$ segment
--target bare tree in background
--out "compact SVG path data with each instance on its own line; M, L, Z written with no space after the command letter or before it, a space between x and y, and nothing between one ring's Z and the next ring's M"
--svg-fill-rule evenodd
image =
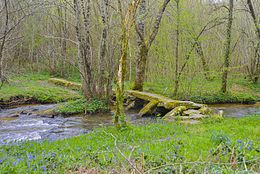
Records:
M76 20L76 35L78 42L78 62L81 76L82 80L82 84L83 92L86 98L89 100L93 99L95 95L94 90L95 90L93 82L93 74L91 62L92 56L91 50L90 35L90 17L91 13L90 4L90 0L85 1L83 0L74 0L74 5Z
M260 25L259 20L256 13L252 0L247 0L247 3L250 14L253 20L257 37L257 42L255 48L255 57L251 67L252 68L248 68L251 80L252 80L252 82L256 84L258 82L260 74Z
M0 3L0 84L7 82L7 79L5 71L5 53L7 49L7 44L18 39L22 38L23 37L18 35L20 34L18 32L15 36L15 32L23 21L34 12L30 10L29 9L33 7L35 9L40 6L41 6L41 3L37 2L33 2L24 0L25 1L5 0L1 0Z
M138 40L139 50L138 56L136 64L136 74L135 81L133 89L142 91L143 89L144 80L147 61L149 51L158 33L160 25L163 15L170 0L165 0L158 13L155 20L152 32L149 36L147 40L145 37L145 24L146 2L147 1L143 0L141 2L139 16L139 22L137 27L136 25L136 30L138 34L139 38Z
M229 9L228 7L229 13L227 26L226 37L225 50L224 61L224 65L222 79L222 84L221 91L224 93L228 92L227 91L227 87L228 75L230 64L231 50L232 32L233 17L234 5L234 0L229 0Z
M108 80L109 75L106 72L105 64L108 58L107 51L108 33L108 25L109 27L108 20L108 11L109 1L107 0L101 0L100 5L101 3L101 10L102 26L102 30L100 42L99 59L99 69L98 67L99 77L100 75L98 82L98 93L101 98L104 95L108 95L108 96L105 96L105 98L108 98L109 95L109 92L107 91L111 90L107 88L111 85L106 84L109 83L109 78Z

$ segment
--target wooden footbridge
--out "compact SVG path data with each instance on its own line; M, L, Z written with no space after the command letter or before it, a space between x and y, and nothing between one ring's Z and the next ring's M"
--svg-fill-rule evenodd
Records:
M167 120L172 120L176 118L187 119L199 119L203 118L208 117L211 111L206 105L200 104L195 103L190 101L184 101L174 100L167 97L156 94L151 93L132 90L127 90L126 93L128 100L128 104L127 109L136 108L137 104L140 108L140 102L141 104L141 110L139 111L139 115L141 116L152 115L158 115L158 114L162 117ZM81 89L81 85L77 83L70 82L62 79L52 78L53 79L49 79L49 83L66 87L79 90Z

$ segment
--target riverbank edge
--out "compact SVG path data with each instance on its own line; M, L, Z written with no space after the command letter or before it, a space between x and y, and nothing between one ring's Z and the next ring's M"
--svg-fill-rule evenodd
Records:
M20 93L22 92L13 93L9 100L4 100L0 98L0 108L11 108L16 107L20 105L35 104L58 104L58 108L55 110L55 114L63 114L69 116L77 114L85 113L89 113L93 114L103 112L108 112L110 107L106 102L94 100L92 105L92 102L88 102L87 107L81 104L87 103L84 99L83 95L80 93L81 85L77 83L57 78L51 78L48 76L43 76L43 78L38 78L36 74L34 81L37 82L33 85L41 85L42 82L49 84L48 88L58 88L61 92L64 88L75 93L75 96L61 98L57 100L54 94L48 94L49 96L42 95L42 90L37 90L37 86L31 90L35 90L34 95L24 95ZM195 95L188 97L184 95L177 98L177 99L182 100L190 100L197 103L206 104L224 104L228 103L239 104L254 104L260 101L260 98L250 95L227 93L226 94L220 93L214 93L207 95ZM26 87L26 80L32 80L30 75L25 79L21 79L18 83L24 83ZM160 94L158 91L150 91L146 89L145 91ZM174 97L166 95L171 98L175 98ZM64 94L64 91L59 93ZM5 91L8 93L8 89ZM105 107L103 106L108 105ZM30 86L27 87L30 88Z
M260 162L259 155L260 151L259 126L260 116L253 116L239 119L228 118L220 119L207 119L198 124L192 125L181 124L177 122L173 123L166 123L162 122L145 125L131 125L126 129L120 131L114 127L97 128L91 133L71 138L56 141L30 142L0 146L2 150L0 156L0 170L9 173L38 173L50 171L60 173L67 171L79 173L80 169L87 173L90 169L94 169L101 173L111 171L123 172L123 170L134 171L132 164L136 167L141 167L146 172L152 170L155 172L164 171L170 169L180 169L180 163L183 170L186 169L190 170L196 168L197 172L210 169L212 173L231 173L245 170L244 165L246 164L247 170L257 172L259 172ZM196 164L198 157L200 165ZM128 158L124 158L122 154L126 155ZM240 159L242 151L242 159ZM228 150L231 147L232 151ZM190 167L189 163L193 164Z

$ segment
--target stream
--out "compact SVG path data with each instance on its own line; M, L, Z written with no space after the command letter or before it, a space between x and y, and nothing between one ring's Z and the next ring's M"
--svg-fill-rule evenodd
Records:
M0 144L4 144L16 141L35 140L42 140L46 139L50 140L54 140L71 137L90 132L92 130L97 127L112 125L112 113L102 114L88 115L84 115L84 117L81 115L71 117L55 116L50 116L41 114L47 111L56 107L53 103L52 105L36 105L20 106L16 108L0 110ZM260 114L260 103L253 105L226 104L212 105L209 106L216 112L223 110L224 116L229 117L234 117L238 118L252 115L256 114ZM151 122L155 120L154 118L146 117L141 118L135 113L127 112L127 121L136 124L142 124Z
M36 105L20 106L16 108L10 109L6 109L0 110L0 144L4 144L16 141L35 140L42 140L46 139L50 140L54 140L71 137L90 132L92 129L103 126L112 125L113 118L111 113L90 115L86 115L85 114L83 118L82 115L78 115L69 117L59 116L43 115L44 112L55 108L57 106L53 104L51 105ZM135 113L127 113L127 121L137 124L142 124L147 122L151 122L151 118L146 117L142 118Z

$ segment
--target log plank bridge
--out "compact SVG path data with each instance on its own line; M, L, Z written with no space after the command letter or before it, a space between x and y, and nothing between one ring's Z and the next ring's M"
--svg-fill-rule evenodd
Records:
M128 101L129 105L128 105L127 109L135 108L136 102L137 100L141 101L146 104L144 104L139 112L139 115L142 116L150 115L154 115L158 112L158 108L163 108L164 112L162 113L158 113L166 120L173 120L177 118L186 119L199 119L203 118L208 117L211 112L211 111L206 105L200 104L195 103L190 101L186 101L174 100L170 98L160 95L147 92L143 92L134 90L126 90L126 98L130 98L131 101ZM57 85L62 86L73 89L80 90L81 90L81 84L76 83L67 81L63 79L54 78L50 78L48 82ZM181 116L179 117L176 116Z
M128 90L125 92L129 95L142 100L148 102L139 112L139 115L143 116L148 115L152 115L156 110L156 108L164 108L166 112L166 114L161 116L163 116L166 120L171 120L175 118L177 116L182 116L178 118L185 119L199 119L204 118L209 116L207 115L211 112L210 110L206 105L200 104L195 103L190 101L186 101L174 100L170 98L160 95L147 92L144 92L132 90Z

